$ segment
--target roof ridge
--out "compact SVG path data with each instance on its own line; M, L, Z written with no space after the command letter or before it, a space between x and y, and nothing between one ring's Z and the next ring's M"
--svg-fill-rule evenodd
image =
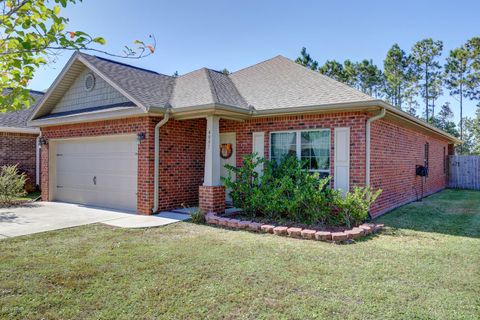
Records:
M210 71L209 69L204 67L203 69L202 67L202 71L205 71L207 78L208 84L209 82L210 93L212 94L212 98L215 103L218 103L219 101L218 94L212 79L210 75Z
M116 64L122 66L130 68L148 73L170 77L170 76L154 71L149 69L143 68L129 64L110 59L108 58L102 57L95 55L91 55L81 52L78 53L81 55L82 55L95 58L108 62Z

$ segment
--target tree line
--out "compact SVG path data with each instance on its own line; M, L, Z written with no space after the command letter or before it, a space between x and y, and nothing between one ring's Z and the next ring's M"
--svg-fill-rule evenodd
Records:
M369 95L386 101L394 106L435 126L459 138L465 142L458 151L465 154L480 154L480 37L473 37L459 47L449 51L445 61L441 60L444 48L443 41L428 38L416 42L408 53L395 43L388 51L383 62L383 68L378 67L371 58L358 61L345 60L343 63L336 60L328 60L321 66L303 47L296 62L312 70L317 71L336 80L347 84ZM446 93L455 100L458 107L460 119L458 126L454 121L454 115L450 102L438 106L438 99ZM475 117L463 117L463 105L465 100L477 102Z

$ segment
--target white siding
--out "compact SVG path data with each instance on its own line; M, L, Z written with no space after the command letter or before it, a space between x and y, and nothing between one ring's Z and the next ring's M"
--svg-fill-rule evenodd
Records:
M91 71L86 67L80 74L59 102L54 108L51 113L55 113L62 112L79 110L83 109L120 103L127 102L130 101L100 77L95 74L95 87L90 91L85 91L84 82L85 76Z

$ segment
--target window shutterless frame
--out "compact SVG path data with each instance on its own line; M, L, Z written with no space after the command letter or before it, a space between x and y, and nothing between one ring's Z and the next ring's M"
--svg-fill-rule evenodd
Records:
M296 155L297 159L301 160L301 132L328 132L328 155L329 153L328 169L309 169L310 172L317 172L326 173L330 174L331 162L331 129L303 129L301 130L293 130L273 131L269 132L269 160L273 159L272 158L272 134L281 133L296 133Z

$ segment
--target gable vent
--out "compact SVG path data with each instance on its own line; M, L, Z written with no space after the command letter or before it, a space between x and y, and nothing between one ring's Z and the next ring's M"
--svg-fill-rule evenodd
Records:
M87 91L92 91L95 86L95 77L92 73L88 73L85 77L85 81L84 83L86 92Z

